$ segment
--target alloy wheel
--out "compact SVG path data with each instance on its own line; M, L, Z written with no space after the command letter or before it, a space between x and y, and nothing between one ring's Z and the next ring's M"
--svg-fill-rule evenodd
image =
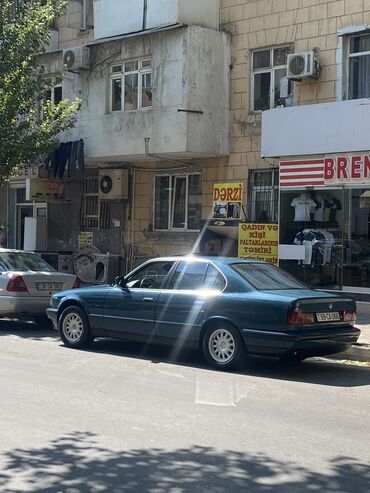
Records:
M226 329L221 328L216 330L210 335L209 340L208 346L209 352L211 356L216 362L221 364L225 364L231 361L235 355L236 347L236 343L232 334Z

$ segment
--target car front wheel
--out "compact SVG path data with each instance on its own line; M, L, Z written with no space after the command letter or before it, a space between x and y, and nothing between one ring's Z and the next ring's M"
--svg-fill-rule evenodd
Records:
M63 311L58 324L60 336L65 346L75 348L84 348L89 346L93 342L94 338L91 336L89 323L85 313L79 306L70 306Z
M203 353L208 363L214 367L221 370L229 370L238 368L246 356L246 349L239 333L234 327L226 323L220 322L208 328L205 333L203 339Z

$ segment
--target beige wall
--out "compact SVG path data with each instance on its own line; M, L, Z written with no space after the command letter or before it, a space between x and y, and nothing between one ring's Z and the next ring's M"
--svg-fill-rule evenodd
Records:
M295 52L308 51L315 47L320 48L320 57L321 73L318 81L310 80L294 84L294 92L295 104L313 104L322 102L335 101L338 88L336 63L338 40L338 31L349 26L360 26L370 23L370 0L221 0L221 18L222 28L232 33L231 62L233 66L231 73L231 92L230 96L231 112L230 118L231 128L231 155L229 161L229 169L224 172L228 178L247 179L248 169L255 169L277 163L270 159L265 161L260 158L260 134L261 130L260 115L251 113L251 53L254 49L292 43Z

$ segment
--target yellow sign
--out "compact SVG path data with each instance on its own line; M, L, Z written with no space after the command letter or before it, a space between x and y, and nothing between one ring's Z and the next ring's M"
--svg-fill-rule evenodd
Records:
M239 226L238 251L238 256L242 258L248 258L262 260L273 264L278 265L278 251L279 229L277 224L263 224L241 223Z
M80 232L78 239L78 248L93 244L93 233L91 232Z
M28 178L26 181L26 200L46 201L55 200L65 200L65 183L61 181L54 181L44 180L36 178Z
M243 194L243 183L216 183L213 188L213 219L234 220L240 219L242 206Z

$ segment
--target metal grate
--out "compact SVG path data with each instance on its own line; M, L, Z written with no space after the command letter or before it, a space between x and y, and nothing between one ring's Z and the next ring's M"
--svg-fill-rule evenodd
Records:
M100 203L99 225L100 230L101 229L109 229L111 224L111 202L106 200L102 200Z
M262 223L278 223L278 182L279 176L277 168L272 170L251 170L249 173L248 200L247 217L247 221Z
M99 207L98 184L98 177L85 177L82 183L82 193L81 216L81 227L83 230L88 229L99 229Z

